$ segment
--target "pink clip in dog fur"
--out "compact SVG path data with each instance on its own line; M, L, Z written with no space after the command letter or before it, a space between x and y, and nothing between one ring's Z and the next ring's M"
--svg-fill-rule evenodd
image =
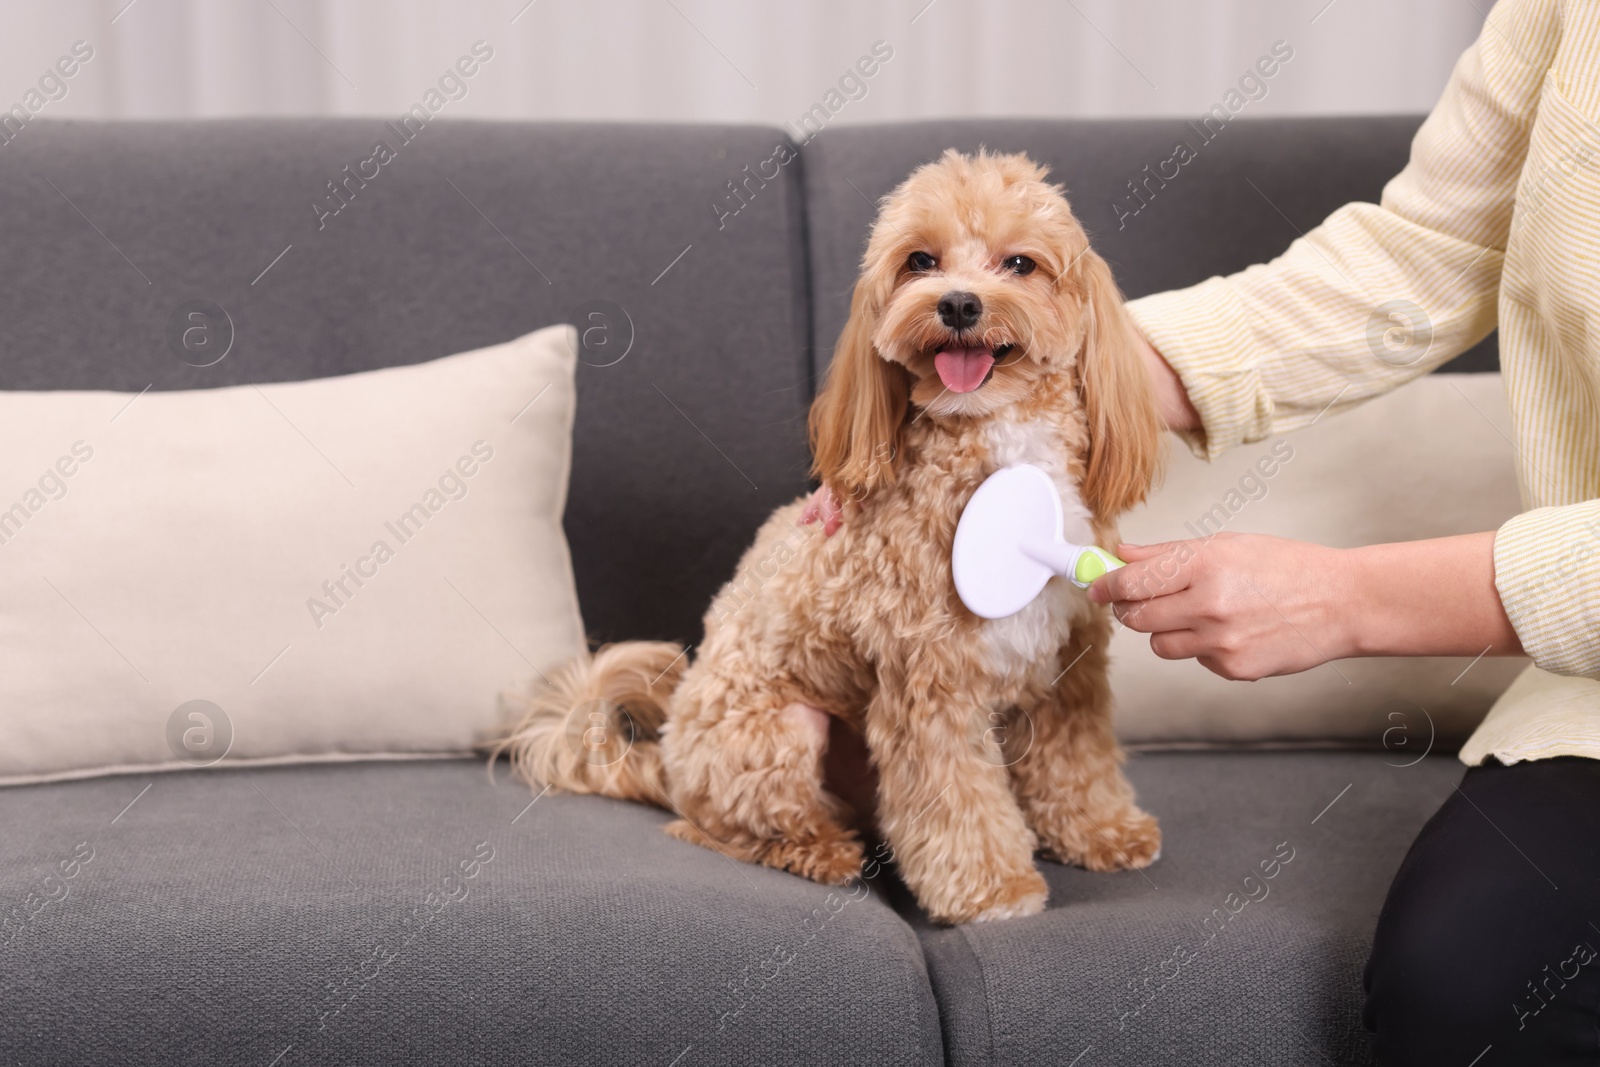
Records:
M763 524L728 588L748 594L735 612L713 603L693 662L677 644L637 641L606 647L531 694L523 721L501 746L530 783L655 803L679 814L666 831L731 856L837 885L859 876L864 853L854 815L865 815L891 848L900 875L932 919L952 924L1036 913L1048 895L1034 853L1101 871L1147 866L1159 854L1160 832L1123 777L1107 677L1108 612L1068 582L1051 582L1006 618L984 618L963 606L950 571L952 544L963 507L990 474L1023 463L1039 469L1059 505L1065 541L1115 545L1115 518L1143 498L1157 472L1159 421L1117 287L1058 188L1026 156L949 153L916 171L884 200L864 255L850 313L810 419L815 475L846 502L845 522L834 536L794 537L803 500L782 507ZM855 813L824 784L823 759L834 718L864 737L879 778L874 812Z

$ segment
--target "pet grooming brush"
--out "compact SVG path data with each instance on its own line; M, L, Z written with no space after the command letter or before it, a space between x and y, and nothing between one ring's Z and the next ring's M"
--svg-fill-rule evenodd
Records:
M957 593L967 608L982 618L997 619L1016 614L1034 600L1051 577L1060 576L1085 589L1098 577L1126 564L1098 546L1072 544L1064 540L1062 504L1052 478L1035 465L1021 464L999 470L980 485L964 510L955 533L952 554L952 570Z

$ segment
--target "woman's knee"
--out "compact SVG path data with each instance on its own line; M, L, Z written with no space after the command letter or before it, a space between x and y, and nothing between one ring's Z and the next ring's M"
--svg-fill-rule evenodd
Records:
M1521 847L1540 853L1551 843L1530 829L1521 833L1522 846L1514 845L1520 813L1495 801L1496 791L1478 792L1469 780L1468 793L1456 792L1422 831L1395 878L1378 923L1367 968L1365 1017L1378 1063L1468 1063L1492 1048L1479 1067L1501 1062L1539 1063L1594 1031L1600 988L1600 960L1589 946L1600 945L1600 935L1556 893L1548 874ZM1515 797L1518 807L1536 797Z
M1495 992L1515 983L1515 974L1499 973L1510 964L1503 958L1483 957L1474 951L1476 933L1518 902L1462 883L1448 867L1422 863L1402 872L1391 889L1377 927L1365 975L1367 997L1363 1020L1375 1036L1375 1049L1400 1053L1434 1046L1442 1034L1461 1040L1482 1030L1509 1010ZM1395 1055L1392 1062L1410 1062L1405 1056Z

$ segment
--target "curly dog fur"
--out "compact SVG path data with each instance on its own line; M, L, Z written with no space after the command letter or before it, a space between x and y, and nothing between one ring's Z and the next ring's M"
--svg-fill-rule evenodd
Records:
M861 731L879 776L876 818L907 884L932 918L953 924L1039 912L1048 890L1034 863L1035 850L1098 871L1147 866L1160 852L1158 823L1135 805L1114 736L1106 665L1111 619L1069 583L1055 579L1025 611L991 622L968 613L955 594L948 561L956 522L976 487L998 468L1027 461L1048 471L1061 493L1069 541L1115 545L1115 517L1141 500L1157 475L1159 421L1113 276L1044 169L1023 156L951 152L912 173L882 204L825 385L810 411L815 475L844 500L845 525L831 538L799 525L801 500L774 512L705 617L705 639L691 662L677 644L633 642L606 647L530 697L521 723L502 744L530 782L660 804L680 816L666 828L674 836L830 884L856 875L864 854L848 808L825 787L822 768L830 715Z

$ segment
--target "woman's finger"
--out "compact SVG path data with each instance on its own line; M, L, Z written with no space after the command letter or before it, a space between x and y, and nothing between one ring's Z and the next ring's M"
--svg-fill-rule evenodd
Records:
M842 524L842 511L837 498L825 483L813 491L802 511L799 521L801 525L808 525L821 519L824 536L830 536L838 530Z
M1113 602L1111 606L1114 614L1125 627L1142 633L1157 634L1165 632L1189 630L1202 622L1195 611L1195 599L1192 593L1186 592L1181 594L1162 596L1144 600Z
M1211 651L1206 642L1195 631L1181 630L1173 630L1154 634L1150 637L1150 648L1160 658L1168 660L1189 659Z
M1097 603L1146 600L1182 591L1190 585L1190 576L1184 566L1187 542L1178 542L1171 550L1147 559L1128 562L1126 566L1111 571L1094 582L1089 591L1090 599Z
M1195 553L1208 542L1220 539L1230 539L1236 536L1232 531L1219 531L1201 539L1185 539L1174 541L1149 544L1140 544L1125 542L1118 543L1117 554L1124 560L1130 562L1152 558L1168 552L1183 551Z
M1116 554L1126 562L1134 562L1153 558L1173 549L1182 542L1168 542L1145 545L1122 542L1117 547Z
M823 528L825 536L831 536L842 526L843 516L842 508L837 497L831 490L823 486L824 496L819 510L823 521Z

